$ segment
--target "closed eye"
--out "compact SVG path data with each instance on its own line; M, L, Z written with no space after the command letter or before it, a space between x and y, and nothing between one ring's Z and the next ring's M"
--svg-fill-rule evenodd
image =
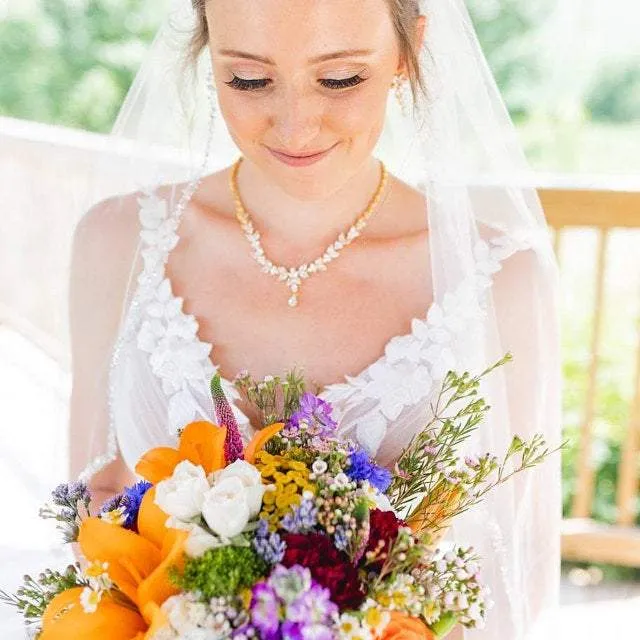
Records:
M266 87L272 81L269 79L246 79L240 78L234 75L233 79L226 84L236 89L246 91L258 90ZM334 79L323 79L319 80L320 84L331 89L340 89L355 86L365 80L358 75L352 77L338 80Z

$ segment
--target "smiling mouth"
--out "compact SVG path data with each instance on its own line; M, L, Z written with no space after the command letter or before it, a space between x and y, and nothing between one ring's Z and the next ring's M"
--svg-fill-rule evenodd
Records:
M331 147L325 149L309 153L299 154L292 154L285 151L270 148L270 150L278 154L292 158L307 158L319 155L331 149Z

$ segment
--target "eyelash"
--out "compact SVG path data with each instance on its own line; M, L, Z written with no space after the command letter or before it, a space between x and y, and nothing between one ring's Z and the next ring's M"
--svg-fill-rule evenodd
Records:
M267 84L271 80L267 79L249 80L238 77L234 75L233 79L225 84L239 90L250 91L265 88ZM352 77L340 80L329 79L319 80L323 86L336 90L358 85L365 80L358 75Z

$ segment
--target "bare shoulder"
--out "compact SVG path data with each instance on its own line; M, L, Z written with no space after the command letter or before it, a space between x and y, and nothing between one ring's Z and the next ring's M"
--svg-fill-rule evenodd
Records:
M85 256L101 262L109 256L121 252L115 250L134 243L139 231L139 225L136 213L140 193L136 192L120 196L113 196L96 203L85 213L76 226L74 233L74 252L78 257Z
M424 193L403 180L394 174L389 173L389 186L386 201L383 205L386 209L386 215L380 216L372 230L376 235L392 237L400 237L404 238L424 236L428 231L427 200Z

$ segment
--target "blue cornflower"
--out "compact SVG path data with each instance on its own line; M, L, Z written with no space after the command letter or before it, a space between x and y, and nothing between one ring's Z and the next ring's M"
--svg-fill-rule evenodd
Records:
M146 481L141 481L132 486L124 488L123 501L126 511L126 517L123 527L137 532L137 518L139 509L143 498L146 493L153 485Z
M359 449L350 454L349 459L350 464L346 470L346 474L350 479L358 481L364 480L368 480L371 485L383 493L387 490L391 483L392 479L391 473L385 468L379 466L372 462L369 456L365 450Z
M100 509L100 513L106 513L123 507L125 520L122 526L127 529L137 532L137 518L140 505L145 494L153 485L146 481L141 481L130 487L126 487L123 492L114 496L106 501Z
M260 518L253 542L254 550L268 563L274 565L282 561L286 548L286 544L281 538L277 532L269 532L269 523L265 518Z

